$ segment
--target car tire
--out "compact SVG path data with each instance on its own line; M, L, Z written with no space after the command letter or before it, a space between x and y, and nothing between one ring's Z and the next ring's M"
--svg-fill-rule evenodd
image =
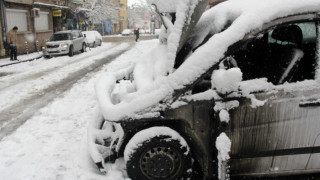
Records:
M103 45L102 44L102 41L100 40L99 46Z
M46 59L50 59L52 57L48 55L44 55L45 60Z
M70 46L69 50L69 54L68 54L71 58L74 54L74 47L72 46Z
M133 180L143 180L160 179L165 180L182 179L186 179L191 178L192 174L190 170L192 167L192 161L190 151L188 151L186 146L181 145L180 141L173 139L170 136L162 135L157 137L155 137L143 142L132 154L127 161L126 166L129 177Z
M86 44L84 43L83 42L81 51L83 54L86 50Z
M95 43L94 41L92 47L94 48L95 47Z

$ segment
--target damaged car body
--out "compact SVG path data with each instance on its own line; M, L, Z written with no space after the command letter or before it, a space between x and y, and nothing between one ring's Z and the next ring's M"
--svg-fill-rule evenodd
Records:
M202 63L206 64L211 59L217 59L206 65L201 66L202 70L182 86L178 85L156 104L136 112L134 116L120 118L116 121L101 113L91 125L89 132L89 140L92 158L101 171L105 172L104 163L122 157L126 160L128 176L132 179L225 179L247 176L252 177L289 176L320 173L320 81L319 59L320 35L320 8L308 6L303 10L292 8L295 13L284 14L279 10L263 19L251 28L240 30L238 35L229 33L243 24L252 25L251 21L258 21L253 18L242 24L246 16L231 17L213 28L209 26L201 26L209 21L214 23L218 17L209 18L210 12L206 12L200 17L208 1L201 1L193 10L197 13L189 15L192 23L185 25L176 50L175 71L167 77L177 77L188 64L192 64L192 59L205 58ZM180 19L173 12L162 12L159 4L160 14L167 29ZM216 57L200 56L212 46L214 51L222 53ZM225 7L236 2L226 2L210 10L214 13ZM155 112L159 115L147 117L148 112ZM113 78L119 83L124 77ZM168 39L164 38L162 42L167 45ZM106 90L111 94L113 87ZM231 34L235 36L226 40ZM107 98L112 99L110 94Z

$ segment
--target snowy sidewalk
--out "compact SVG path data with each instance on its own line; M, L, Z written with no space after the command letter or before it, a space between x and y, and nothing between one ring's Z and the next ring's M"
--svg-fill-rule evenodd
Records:
M8 65L20 63L26 61L31 61L42 57L43 55L43 53L41 52L35 52L33 53L21 55L17 57L20 60L18 61L10 61L10 60L9 56L8 58L1 58L0 61L0 67L6 66Z

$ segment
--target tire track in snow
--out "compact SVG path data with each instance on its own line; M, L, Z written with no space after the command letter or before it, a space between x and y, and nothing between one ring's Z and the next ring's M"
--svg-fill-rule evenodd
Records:
M74 56L69 58L64 57L62 58L66 58L66 63L60 64L56 66L47 68L42 70L40 70L26 74L25 76L24 72L22 75L18 76L14 74L12 74L15 78L16 79L11 79L6 82L1 82L0 80L0 93L10 87L15 86L21 83L26 83L24 82L29 81L38 78L47 74L58 70L66 66L73 65L86 60L92 56L91 54L80 54L77 56L80 56L79 59L74 60L71 62L67 62L71 59L70 58L76 57L77 55ZM109 46L108 45L108 49L102 48L98 50L97 49L97 53L101 53L105 51L113 48L120 44L121 43L114 43ZM60 58L60 56L58 57L53 57L56 58Z
M48 104L52 100L64 92L72 87L72 85L82 78L90 72L94 71L98 71L102 66L102 65L107 64L123 53L129 50L133 45L133 43L130 43L129 47L125 48L115 51L109 55L96 60L86 68L81 68L81 69L71 73L60 81L56 83L52 84L46 88L41 90L43 93L36 93L30 96L26 97L22 99L18 102L4 109L0 113L0 140L13 132L19 127L23 124L31 117L41 108Z

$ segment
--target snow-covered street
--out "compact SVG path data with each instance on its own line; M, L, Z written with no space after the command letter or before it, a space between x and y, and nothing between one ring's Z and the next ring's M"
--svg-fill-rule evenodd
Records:
M110 165L111 171L106 175L101 174L91 159L87 147L87 129L89 121L96 116L98 107L94 89L94 85L102 73L129 66L147 53L157 45L158 40L140 41L136 44L124 43L120 44L104 43L102 47L92 49L88 52L71 57L65 56L57 57L47 60L42 58L31 62L27 62L1 68L0 73L7 75L0 78L0 126L1 130L0 139L0 179L11 180L32 179L43 180L48 179L65 180L80 179L107 179L114 180L127 179L122 160ZM103 68L96 68L104 64ZM114 61L109 64L110 59Z

